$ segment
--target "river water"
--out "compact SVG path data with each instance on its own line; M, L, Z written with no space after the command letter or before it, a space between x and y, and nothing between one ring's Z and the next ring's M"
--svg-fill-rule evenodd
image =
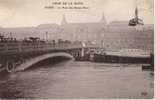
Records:
M104 63L82 62L76 62L72 60L68 61L67 61L52 65L44 65L34 69L30 69L22 72L14 73L7 75L4 76L0 78L0 98L28 98L49 99L53 98L66 99L66 98L73 99L96 99L117 98L134 98L132 99L139 98L153 98L154 91L153 82L153 75L150 74L150 71L142 71L141 69L141 65L139 64L108 64Z

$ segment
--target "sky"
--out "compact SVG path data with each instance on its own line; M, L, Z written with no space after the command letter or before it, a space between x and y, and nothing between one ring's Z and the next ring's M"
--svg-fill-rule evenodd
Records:
M138 6L139 12L139 17L144 20L144 23L153 23L154 11L154 5L153 0L136 0L138 1L132 0L0 0L0 27L19 27L36 26L42 24L53 23L60 24L62 19L62 16L65 15L68 22L72 23L99 22L104 12L104 14L107 21L107 22L123 20L129 21L128 20L134 17L134 10L136 5ZM85 9L79 10L75 9L69 10L51 9L43 8L46 6L52 6L52 2L56 2L54 1L66 2L64 1L71 2L83 2L82 6L86 6L90 8L89 9Z

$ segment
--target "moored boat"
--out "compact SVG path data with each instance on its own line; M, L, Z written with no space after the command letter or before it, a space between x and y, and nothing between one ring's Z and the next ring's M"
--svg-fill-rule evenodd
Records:
M129 48L127 53L126 50L121 51L123 50L121 50L116 52L111 51L109 52L110 51L105 51L105 52L100 54L96 54L96 53L90 56L91 57L91 61L98 62L114 63L150 63L150 55L149 53L138 50L135 52L136 51L132 49L132 53L130 48L130 50L129 51Z

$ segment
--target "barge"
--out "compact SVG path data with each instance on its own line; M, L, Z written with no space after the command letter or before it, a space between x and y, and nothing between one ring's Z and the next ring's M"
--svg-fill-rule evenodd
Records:
M132 52L118 51L119 52L105 51L104 53L100 53L99 55L99 53L95 53L90 55L90 60L94 62L98 62L113 63L139 63L150 64L151 60L150 53L145 52L141 52L137 50L137 52ZM130 51L129 49L128 51ZM132 51L134 51L133 49Z

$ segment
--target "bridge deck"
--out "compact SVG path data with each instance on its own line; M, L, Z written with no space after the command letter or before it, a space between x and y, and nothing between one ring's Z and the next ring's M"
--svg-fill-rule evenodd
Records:
M0 43L0 55L14 53L24 52L37 51L41 51L56 50L61 50L72 49L85 48L82 44L71 44L73 43L69 44L60 44L44 43L28 43L19 42L15 43ZM86 48L93 48L97 46L92 45L94 46L90 45L92 46L87 46Z

